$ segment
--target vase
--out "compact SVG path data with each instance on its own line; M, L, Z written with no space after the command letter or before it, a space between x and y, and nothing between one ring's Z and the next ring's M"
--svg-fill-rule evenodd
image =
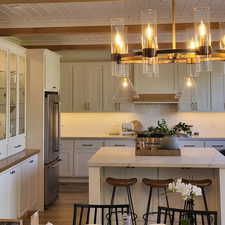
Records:
M175 149L179 149L179 147L178 140L176 136L166 136L162 139L160 148L169 149L173 149L171 150Z

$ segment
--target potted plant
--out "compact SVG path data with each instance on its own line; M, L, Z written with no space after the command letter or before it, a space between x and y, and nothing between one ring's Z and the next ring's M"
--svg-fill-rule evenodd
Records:
M191 134L191 126L186 124L187 123L180 122L171 128L169 128L167 122L163 119L159 121L157 121L157 126L155 127L151 126L146 130L141 133L138 134L138 137L144 138L148 138L148 142L152 144L157 143L155 144L161 147L159 148L172 149L178 149L179 147L178 140L177 142L177 137L182 136L186 136Z

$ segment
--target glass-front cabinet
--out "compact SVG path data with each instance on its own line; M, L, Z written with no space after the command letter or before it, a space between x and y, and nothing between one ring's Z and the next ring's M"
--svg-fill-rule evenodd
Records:
M17 62L17 55L10 53L9 56L9 93L10 97L9 106L9 137L13 137L16 136L17 126L17 106L18 108L17 99L17 73L18 75L17 67L18 69Z
M25 111L26 82L26 49L23 48L6 40L0 38L0 159L1 159L16 153L24 149L25 147Z

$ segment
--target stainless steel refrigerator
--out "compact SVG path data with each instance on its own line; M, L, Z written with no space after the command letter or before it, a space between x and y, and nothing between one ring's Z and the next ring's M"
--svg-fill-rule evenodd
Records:
M60 138L60 124L59 101L59 94L51 92L45 92L45 117L44 122L45 120L44 133L44 151L45 173L45 208L52 203L57 199L59 190L58 182L59 170L59 164L60 160L59 156Z

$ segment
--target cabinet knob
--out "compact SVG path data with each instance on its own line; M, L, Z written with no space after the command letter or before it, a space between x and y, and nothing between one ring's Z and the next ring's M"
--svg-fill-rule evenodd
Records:
M15 172L15 170L14 170L10 172L10 174L14 174Z
M56 89L56 86L51 87L55 89Z
M23 145L18 145L14 146L14 148L18 148L22 146Z
M29 163L33 163L34 161L35 160L30 160Z

